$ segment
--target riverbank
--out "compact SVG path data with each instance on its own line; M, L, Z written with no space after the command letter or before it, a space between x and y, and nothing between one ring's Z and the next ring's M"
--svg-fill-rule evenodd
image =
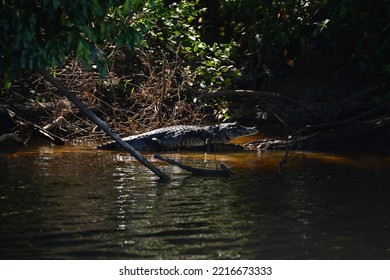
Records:
M389 91L388 85L381 78L363 74L347 67L348 61L341 58L336 59L332 53L307 46L296 59L294 67L287 68L278 74L263 80L260 88L256 90L235 89L211 92L190 87L183 81L178 80L172 71L163 84L161 76L154 74L162 68L161 64L152 64L150 60L129 53L103 80L97 73L84 71L81 65L70 60L66 67L57 71L57 77L71 90L78 93L78 97L97 115L101 118L115 131L123 137L147 131L160 127L179 124L208 124L226 121L238 121L242 124L250 126L256 125L261 130L275 130L280 137L269 140L260 139L246 146L251 149L282 149L291 148L329 150L355 147L357 151L364 146L386 145L390 134L388 119L390 114ZM45 131L66 141L108 141L108 137L101 131L70 102L56 93L56 89L42 79L29 80L28 88L25 81L20 81L10 97L2 97L1 106L11 114L0 119L4 127L1 134L16 132L22 143L37 134L31 130L31 124L36 125ZM123 88L130 76L123 76L123 63L138 65L132 76L138 78L127 85L127 89ZM18 91L25 91L29 88L29 93L15 101ZM142 72L147 67L150 75L136 76L136 71ZM174 60L166 64L176 65ZM181 72L176 68L172 66L174 71Z

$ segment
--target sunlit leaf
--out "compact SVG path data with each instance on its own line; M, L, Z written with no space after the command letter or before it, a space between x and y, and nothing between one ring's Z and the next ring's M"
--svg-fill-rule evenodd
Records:
M12 84L12 82L13 81L4 79L4 85L3 85L5 90L7 91L11 88Z

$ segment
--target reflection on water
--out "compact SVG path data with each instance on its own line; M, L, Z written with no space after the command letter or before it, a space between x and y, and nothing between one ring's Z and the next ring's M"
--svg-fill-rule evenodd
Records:
M288 164L286 173L279 174L277 169L284 152L240 152L220 154L188 153L169 153L167 156L193 166L214 169L222 161L229 165L235 174L233 178L210 178L194 177L176 167L154 160L151 155L146 155L172 177L172 182L159 183L155 176L125 153L95 150L87 146L67 146L63 147L32 147L13 153L0 153L0 259L24 258L31 259L43 258L110 259L124 258L141 259L380 259L388 259L390 255L389 228L389 157L363 155L357 156L310 153L303 159L302 155L296 153L296 159Z

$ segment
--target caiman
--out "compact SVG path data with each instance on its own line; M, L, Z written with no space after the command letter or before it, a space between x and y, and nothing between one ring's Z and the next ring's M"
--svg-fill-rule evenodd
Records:
M200 149L213 150L215 144L225 144L238 137L256 134L259 131L254 127L245 127L236 122L232 123L225 123L218 125L201 126L191 125L179 125L166 127L157 129L144 133L123 138L130 145L137 150L142 151L168 151L184 149ZM98 146L97 149L115 150L120 149L119 145L113 141Z

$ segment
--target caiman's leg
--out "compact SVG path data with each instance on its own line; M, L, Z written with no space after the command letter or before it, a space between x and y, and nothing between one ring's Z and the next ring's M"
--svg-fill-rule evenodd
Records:
M152 138L150 147L152 151L153 150L158 151L162 151L166 150L160 139L156 138Z
M212 138L208 137L207 139L206 137L205 143L206 151L210 152L214 152L215 150L214 144Z

